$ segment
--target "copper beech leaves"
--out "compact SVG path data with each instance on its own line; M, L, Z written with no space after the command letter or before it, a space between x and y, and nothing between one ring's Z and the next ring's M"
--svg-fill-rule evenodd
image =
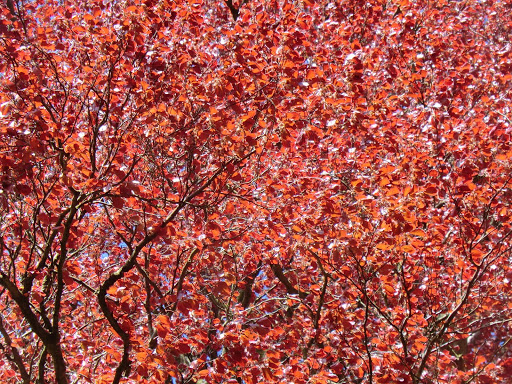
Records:
M511 101L510 6L504 1L229 1L8 1L0 11L0 376L7 383L393 383L492 383L508 381L512 371L511 240Z

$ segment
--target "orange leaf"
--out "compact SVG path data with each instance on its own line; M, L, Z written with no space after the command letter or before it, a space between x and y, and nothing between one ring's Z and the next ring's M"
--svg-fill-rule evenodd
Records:
M480 355L481 356L477 356L475 363L475 366L479 366L485 362L486 360L486 358L485 357Z
M386 194L386 196L390 196L395 195L399 193L400 193L399 187L398 189L396 186L393 186Z
M426 234L423 230L419 229L416 229L410 232L413 236L414 235L422 237L426 236Z
M379 187L380 186L382 187L387 185L388 183L389 185L390 180L386 177L384 177L384 179L383 177L379 183Z
M226 205L226 207L224 211L224 212L228 214L232 214L235 210L235 205L230 202L229 201Z
M391 245L387 243L380 243L378 244L377 244L376 248L382 250L389 250L393 248L393 245Z
M269 381L273 381L273 376L270 369L265 367L263 367L262 370L265 380Z

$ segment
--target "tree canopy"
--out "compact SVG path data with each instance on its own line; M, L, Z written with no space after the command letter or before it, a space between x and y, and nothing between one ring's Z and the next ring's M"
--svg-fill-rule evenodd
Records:
M512 88L511 5L509 1L307 0L139 0L6 0L0 14L0 376L5 383L369 383L496 383L512 376L512 274L511 264L512 164Z

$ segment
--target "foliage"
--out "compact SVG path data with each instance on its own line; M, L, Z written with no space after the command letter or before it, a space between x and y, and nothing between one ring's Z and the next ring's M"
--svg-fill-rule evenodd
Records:
M321 1L101 0L8 0L0 15L0 181L0 371L5 383L166 383L271 383L493 383L508 379L512 373L511 324L512 318L511 219L511 116L512 65L510 4L506 1Z

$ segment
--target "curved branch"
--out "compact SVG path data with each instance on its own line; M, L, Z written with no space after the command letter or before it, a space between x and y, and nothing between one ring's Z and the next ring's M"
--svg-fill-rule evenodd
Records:
M130 336L120 325L113 313L108 307L106 300L107 291L128 272L135 267L137 258L146 245L150 243L161 234L168 224L174 220L183 208L187 206L193 199L205 191L219 176L224 171L228 165L235 161L231 160L223 165L206 180L201 186L191 193L176 206L153 232L147 234L137 245L132 251L128 259L123 266L109 276L102 284L98 292L97 299L102 312L112 328L118 336L122 339L123 345L123 353L122 358L116 370L112 384L118 384L123 375L128 376L131 364L129 357L130 347ZM241 162L255 152L253 151L236 162Z
M302 299L306 298L309 294L307 292L301 291L293 286L293 285L288 279L285 275L281 266L277 264L273 264L272 263L271 268L274 273L274 274L278 279L285 287L286 289L289 294L296 294Z
M3 319L0 314L0 331L5 341L6 345L12 354L9 358L12 362L13 368L15 367L19 370L22 380L24 384L30 384L30 377L26 369L20 354L19 354L18 350L12 343L12 341L8 333L3 324Z

